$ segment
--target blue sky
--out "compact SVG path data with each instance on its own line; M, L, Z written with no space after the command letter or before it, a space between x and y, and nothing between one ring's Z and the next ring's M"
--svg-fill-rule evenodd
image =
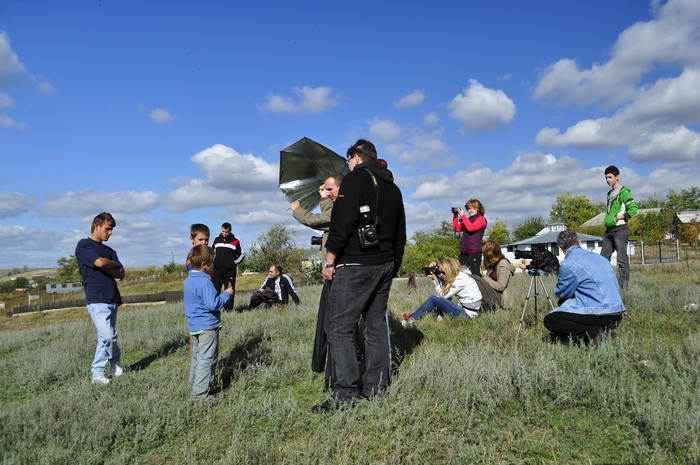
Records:
M643 1L639 0L418 2L308 1L303 2L63 1L6 0L0 6L0 268L54 266L58 258L71 255L78 240L89 235L90 221L100 211L110 211L118 221L110 242L126 266L162 265L172 257L181 262L189 249L189 224L207 223L216 235L227 220L246 248L272 224L282 222L296 229L299 244L307 244L314 231L298 226L277 186L279 150L306 136L343 154L357 138L370 138L389 165L404 196L409 231L431 229L450 216L449 208L477 197L485 205L489 221L502 220L512 226L531 216L547 216L556 195L568 190L601 202L607 190L602 169L613 163L622 169L622 182L639 199L700 184L700 2L693 0Z

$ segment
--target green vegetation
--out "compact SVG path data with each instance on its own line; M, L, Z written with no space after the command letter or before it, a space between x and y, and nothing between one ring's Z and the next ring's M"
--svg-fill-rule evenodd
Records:
M309 407L325 398L322 376L311 373L309 366L320 286L300 287L301 306L223 315L218 381L221 403L196 406L187 401L188 338L181 304L120 311L118 326L125 365L131 370L108 386L91 386L88 370L94 349L94 329L89 319L9 332L0 337L0 448L4 464L193 463L392 463L401 464L450 463L567 464L612 463L686 464L700 462L700 312L683 307L700 301L700 275L689 267L633 267L631 288L623 297L630 312L613 339L594 349L549 344L542 324L525 325L516 341L516 332L530 277L516 275L517 309L476 318L438 321L430 315L407 329L399 324L400 315L415 309L432 289L426 278L419 279L419 289L409 292L404 281L396 281L390 300L395 376L387 398L375 403L364 402L354 410L312 415ZM236 296L239 311L247 300L248 292ZM532 301L527 308L526 322L535 320ZM61 312L8 319L48 318ZM539 320L547 303L539 300ZM544 280L551 293L554 277Z

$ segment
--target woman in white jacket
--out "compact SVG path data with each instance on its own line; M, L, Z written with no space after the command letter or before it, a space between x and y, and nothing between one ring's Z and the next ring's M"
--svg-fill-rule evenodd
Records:
M465 316L472 318L477 315L481 305L482 296L475 280L470 277L467 270L462 268L460 262L452 258L445 258L436 263L432 261L430 268L438 267L440 277L433 273L428 276L434 281L437 295L432 295L414 312L410 315L404 315L406 324L409 324L436 308L441 312L452 317ZM454 303L450 299L456 295L458 303Z

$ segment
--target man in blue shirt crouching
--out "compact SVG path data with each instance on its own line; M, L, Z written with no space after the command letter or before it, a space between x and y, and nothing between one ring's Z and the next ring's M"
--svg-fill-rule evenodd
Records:
M559 279L554 291L560 299L560 306L544 317L544 325L552 334L553 339L563 342L573 341L591 342L597 346L606 330L617 328L626 310L619 293L618 281L613 268L607 260L600 255L581 248L581 243L576 232L567 230L561 232L557 239L558 247L566 254L559 270Z

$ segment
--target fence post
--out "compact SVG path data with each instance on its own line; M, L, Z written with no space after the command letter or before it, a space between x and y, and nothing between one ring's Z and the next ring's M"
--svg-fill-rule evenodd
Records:
M676 243L677 261L679 262L681 261L680 252L680 241L678 237L676 239Z
M662 263L662 253L661 240L658 240L659 259L659 262Z
M645 263L645 252L644 241L640 239L641 251L642 265L646 264Z

